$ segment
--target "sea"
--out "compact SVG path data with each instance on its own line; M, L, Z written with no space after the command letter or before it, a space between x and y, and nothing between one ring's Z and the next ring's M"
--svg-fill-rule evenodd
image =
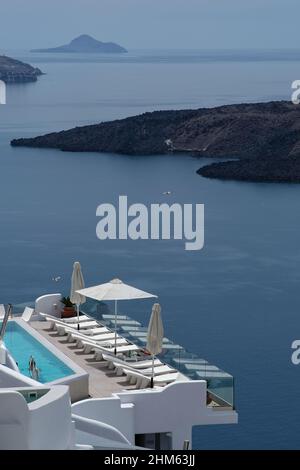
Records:
M300 447L300 368L291 363L291 343L300 337L300 184L260 184L205 179L195 172L210 161L186 155L136 156L89 153L72 153L46 149L12 148L9 141L14 138L34 136L79 126L122 118L154 110L187 109L218 106L226 104L291 99L291 83L300 78L300 50L251 51L193 50L149 51L135 50L123 55L51 55L18 50L5 53L40 68L45 74L35 83L7 86L7 104L0 107L0 302L21 306L48 292L69 292L73 261L80 261L87 286L104 282L117 277L127 283L159 295L166 336L233 375L235 382L235 404L239 417L238 425L198 426L193 430L193 447L197 449L291 449ZM96 208L103 203L117 204L120 195L127 195L129 204L142 203L148 206L153 203L205 204L205 244L201 251L186 251L182 240L99 240L96 236ZM147 325L152 305L149 301L119 302L120 310Z

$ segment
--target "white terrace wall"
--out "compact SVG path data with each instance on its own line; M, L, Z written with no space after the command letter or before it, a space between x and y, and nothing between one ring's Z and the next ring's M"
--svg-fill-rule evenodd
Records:
M19 390L5 389L0 390L0 449L15 450L66 450L74 447L74 429L71 416L71 407L68 389L66 386L57 386L51 388L46 394L39 399L29 404L28 405ZM34 389L38 391L38 386Z
M44 295L36 299L35 304L35 310L36 314L43 313L57 317L61 316L62 305L60 301L61 301L62 296L59 292L55 294L50 294Z
M219 424L229 424L237 422L237 413L231 410L225 411L216 411L206 406L206 398L207 390L206 381L188 381L176 382L161 389L149 389L134 391L126 391L117 393L111 398L92 400L85 400L72 406L72 412L77 415L107 423L121 431L133 445L135 434L172 433L172 443L173 449L182 449L185 440L192 441L192 428L196 425Z

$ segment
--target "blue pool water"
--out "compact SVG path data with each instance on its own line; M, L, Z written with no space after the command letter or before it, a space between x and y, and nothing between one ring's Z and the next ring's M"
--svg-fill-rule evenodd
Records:
M74 371L66 365L36 339L19 325L14 322L9 322L6 331L4 339L6 347L7 347L18 364L20 372L25 375L30 377L28 366L29 359L32 354L40 371L39 381L42 383L47 383L74 374Z

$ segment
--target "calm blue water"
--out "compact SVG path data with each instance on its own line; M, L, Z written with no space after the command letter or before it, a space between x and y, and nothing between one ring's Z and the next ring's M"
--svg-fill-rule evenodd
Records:
M147 110L209 106L246 101L289 99L291 82L300 78L300 66L296 55L261 52L257 62L252 54L239 54L233 58L211 52L209 60L200 53L133 53L126 57L77 59L19 53L17 57L29 59L47 73L35 84L8 87L8 106L0 106L0 211L1 219L0 242L0 297L2 302L24 303L46 292L68 291L73 260L81 260L87 286L102 282L117 276L127 282L159 295L164 321L166 336L234 375L236 384L236 403L240 420L238 426L214 426L195 429L193 447L206 449L237 448L299 448L300 437L297 401L300 394L300 369L290 363L291 341L300 337L300 218L300 185L254 184L208 180L197 175L196 171L203 162L187 156L132 157L104 154L73 154L50 150L11 148L8 143L12 137L27 136L140 113ZM100 241L96 239L96 207L103 202L116 202L119 194L127 194L130 202L152 203L166 201L162 192L172 190L169 202L205 203L205 248L199 252L186 252L181 241ZM151 302L120 302L120 309L147 325ZM53 284L52 276L62 276L61 282Z
M6 347L8 348L18 365L20 372L26 376L31 377L28 368L30 356L33 356L40 371L39 382L46 383L74 374L74 371L71 369L60 360L50 351L19 325L14 322L9 322L6 331L4 339Z

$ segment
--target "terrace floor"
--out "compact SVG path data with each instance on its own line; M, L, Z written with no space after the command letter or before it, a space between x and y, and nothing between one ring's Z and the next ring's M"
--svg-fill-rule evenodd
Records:
M58 336L57 332L49 329L49 322L43 321L31 321L30 326L40 333L45 338L69 358L77 364L89 374L89 392L91 397L98 398L109 397L112 393L116 393L125 390L134 389L135 387L128 384L125 376L121 377L116 376L113 371L107 369L105 362L95 361L92 354L84 354L82 350L76 347L75 343L68 343L65 336Z

